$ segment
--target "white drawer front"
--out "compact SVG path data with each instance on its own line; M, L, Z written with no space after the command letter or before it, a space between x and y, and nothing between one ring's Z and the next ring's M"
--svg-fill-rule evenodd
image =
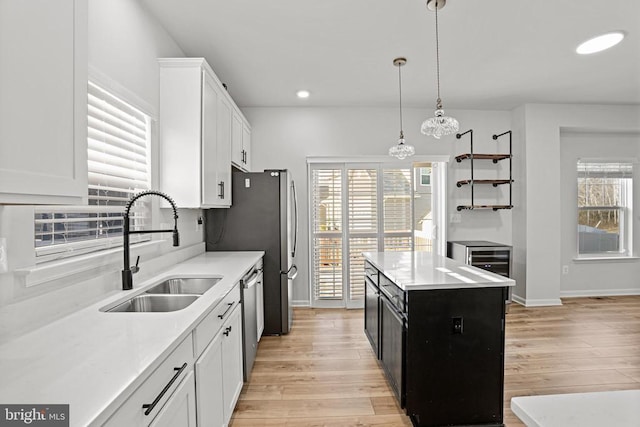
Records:
M104 425L109 427L136 426L148 426L182 381L193 368L193 344L191 334L185 339L140 386ZM146 408L142 405L151 405L157 400L156 404L151 408ZM163 393L166 386L167 390Z
M195 358L199 357L200 355L211 341L238 304L240 304L240 288L237 284L225 297L201 322L194 331L194 340Z

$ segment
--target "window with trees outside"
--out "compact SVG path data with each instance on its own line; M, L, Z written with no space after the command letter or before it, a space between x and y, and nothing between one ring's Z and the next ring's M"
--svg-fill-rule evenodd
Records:
M588 161L579 160L577 164L578 208L578 243L578 255L587 257L594 256L632 256L632 198L633 164L624 162Z

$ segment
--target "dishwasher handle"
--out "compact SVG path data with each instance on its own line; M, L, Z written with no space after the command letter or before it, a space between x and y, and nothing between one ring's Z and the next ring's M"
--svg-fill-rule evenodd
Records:
M246 278L241 279L242 287L244 289L248 289L252 287L258 282L259 274L261 270L254 270L254 274L250 275L248 279L244 279Z

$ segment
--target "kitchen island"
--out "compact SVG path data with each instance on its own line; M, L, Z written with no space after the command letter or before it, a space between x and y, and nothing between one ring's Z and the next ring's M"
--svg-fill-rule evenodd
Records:
M505 302L508 296L508 287L516 285L513 280L428 252L365 252L365 332L399 402L416 426L503 426L504 344Z

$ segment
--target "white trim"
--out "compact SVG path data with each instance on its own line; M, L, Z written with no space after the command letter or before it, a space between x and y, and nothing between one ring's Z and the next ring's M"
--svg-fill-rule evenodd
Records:
M58 279L91 270L95 270L96 274L106 269L110 269L118 263L122 263L122 255L123 251L122 246L116 248L98 251L83 255L79 255L61 260L38 264L34 266L14 269L15 276L23 278L25 287L30 287L40 285ZM155 240L133 245L131 248L137 255L148 254L160 247L165 240Z
M402 165L406 167L407 164L427 162L444 162L448 163L451 159L451 155L427 155L413 156L401 161L388 156L374 155L361 155L363 156L351 157L306 157L307 164L338 163L374 163L397 164Z
M517 303L526 307L532 307L553 306L559 306L563 305L560 298L556 299L527 299L514 294L512 296L512 301Z
M295 307L306 307L310 308L311 306L310 302L307 300L292 300L292 306Z
M635 261L640 260L640 257L636 256L601 256L599 257L578 257L571 259L575 262L581 263L600 262L622 262Z
M640 295L640 288L632 289L609 289L587 290L564 291L560 291L560 295L562 298L583 297L615 296L631 296Z
M108 76L106 74L90 64L88 67L88 80L111 93L115 97L122 99L134 107L150 117L152 121L158 121L158 110L153 105L142 98L135 93Z
M520 305L525 306L526 306L525 298L519 296L514 294L513 293L511 297L512 301Z

